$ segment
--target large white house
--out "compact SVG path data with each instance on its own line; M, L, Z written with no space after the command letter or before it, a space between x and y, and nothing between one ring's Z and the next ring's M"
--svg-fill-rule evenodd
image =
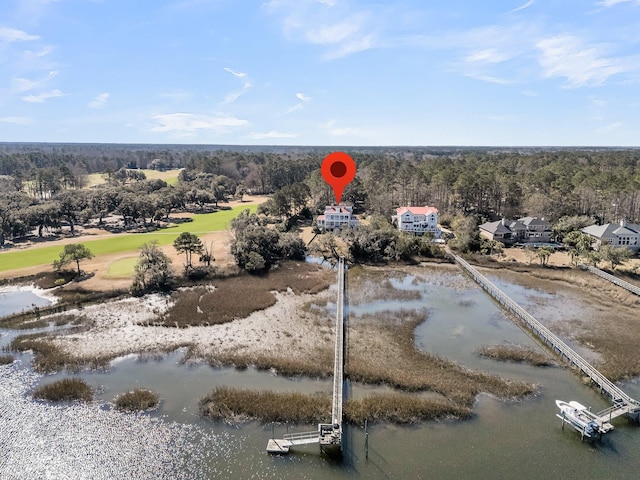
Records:
M324 215L319 215L317 219L317 226L322 231L326 231L338 229L351 228L358 226L358 217L352 213L353 207L342 205L332 205L325 207Z
M440 238L441 232L438 226L438 209L431 206L426 206L422 207L401 207L396 210L396 214L391 219L396 222L398 230L404 232L408 232L420 235L427 233L433 234L435 238Z
M640 225L629 223L623 220L618 224L593 225L583 228L581 231L597 239L597 244L607 243L615 247L625 246L634 252L638 252L640 248Z

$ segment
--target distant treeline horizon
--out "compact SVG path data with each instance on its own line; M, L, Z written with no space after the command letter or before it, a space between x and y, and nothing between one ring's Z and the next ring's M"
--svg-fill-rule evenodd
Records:
M390 217L396 207L410 205L434 205L444 214L475 216L479 222L503 217L540 216L552 221L568 215L586 215L598 222L626 220L640 222L640 148L590 147L345 147L178 145L124 144L0 143L0 176L5 189L22 190L36 182L41 198L58 195L62 190L80 188L87 174L102 173L117 181L115 173L125 169L166 169L185 168L171 192L198 184L198 190L208 190L217 197L222 184L228 196L236 190L271 195L296 184L303 184L309 189L309 206L315 211L332 202L331 190L320 176L320 165L327 153L340 149L350 153L357 165L357 178L345 189L343 200L355 206L357 211ZM284 196L300 189L287 189Z

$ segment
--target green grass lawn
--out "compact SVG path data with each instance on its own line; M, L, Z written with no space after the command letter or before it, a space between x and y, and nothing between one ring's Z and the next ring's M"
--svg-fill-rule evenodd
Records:
M77 243L82 243L95 255L107 254L136 251L143 243L156 240L160 246L171 244L178 235L183 232L188 232L200 235L215 231L230 229L231 220L247 208L254 213L258 206L254 204L248 204L217 212L206 214L195 214L192 222L187 222L153 232L140 234L117 234L110 238L95 240L87 238L79 238ZM55 246L0 253L0 271L4 271L52 263L59 255L63 247Z
M108 271L106 275L108 277L125 277L133 275L135 272L135 266L139 260L139 256L132 256L119 259L112 262L109 266Z
M166 181L170 185L177 183L179 173L183 169L176 169L161 171L146 169L140 169L139 171L143 172L147 179L160 179ZM105 184L106 180L104 173L95 173L87 175L87 181L88 179L87 187Z

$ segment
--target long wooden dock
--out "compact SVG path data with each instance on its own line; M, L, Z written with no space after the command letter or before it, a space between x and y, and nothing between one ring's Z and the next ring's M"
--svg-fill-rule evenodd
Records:
M563 358L584 375L590 378L591 382L612 400L613 406L596 414L598 423L605 432L614 428L610 423L613 418L626 414L637 420L640 415L640 402L633 399L572 349L564 342L497 287L467 262L447 249L447 253L488 293L504 308L522 322L525 326Z
M340 257L338 264L337 282L335 351L334 356L334 373L332 395L332 406L331 423L319 424L317 431L285 434L282 439L269 439L266 452L277 454L288 453L291 446L319 443L321 450L332 454L341 453L342 449L343 392L344 378L344 354L345 348L344 324L345 280L346 270L344 257Z
M636 295L640 296L640 287L637 286L616 277L593 266L582 263L578 266L581 268L587 270L596 275L627 290L632 293Z

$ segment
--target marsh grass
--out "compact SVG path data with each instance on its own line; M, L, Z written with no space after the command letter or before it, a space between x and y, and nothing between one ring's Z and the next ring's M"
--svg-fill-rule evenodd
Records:
M13 351L25 352L30 350L33 351L34 357L32 363L34 371L41 373L52 373L66 370L75 372L79 371L85 366L95 369L106 369L109 364L109 358L100 356L83 358L73 356L54 343L54 337L40 334L29 334L15 337L10 344L9 349Z
M14 357L11 355L0 355L0 365L8 365L13 363L14 361Z
M270 391L240 390L225 387L218 387L199 401L199 411L202 416L214 420L235 423L257 420L264 422L285 422L299 424L316 424L326 420L331 414L331 398L327 395L318 395L314 396L297 393L277 393Z
M66 378L55 382L41 386L34 390L33 397L37 399L41 399L55 402L72 401L76 400L80 401L89 402L93 400L93 395L91 387L83 380L79 378Z
M350 342L345 373L351 381L370 384L384 384L405 392L429 391L438 393L462 406L471 406L479 393L484 392L503 398L517 398L535 393L537 387L525 383L506 380L485 372L469 370L454 362L419 350L414 345L414 330L425 318L425 312L399 311L358 317L357 322L352 322L349 338Z
M297 393L279 393L268 391L244 390L222 387L218 387L199 401L199 411L203 417L218 421L225 421L233 424L255 420L266 423L317 424L329 421L331 414L331 397L325 394L309 395ZM441 418L469 418L472 413L470 408L457 406L440 401L407 394L383 394L370 396L359 400L350 399L345 402L343 415L346 422L358 425L364 425L365 421L401 424L413 424Z
M513 362L526 363L535 366L545 367L557 364L546 354L539 352L532 348L516 345L494 345L492 346L485 346L478 349L475 353L481 356L504 362Z
M159 325L182 328L190 326L201 326L221 324L249 316L253 312L265 309L275 304L276 298L272 292L291 289L295 294L308 293L316 293L327 288L334 281L334 274L316 265L292 262L286 262L276 269L262 276L243 274L215 280L211 283L215 286L214 290L205 286L186 289L172 294L174 304L163 316L152 322L146 322L142 325Z
M207 363L217 367L232 366L241 370L253 367L259 370L271 370L282 376L289 377L327 378L333 375L333 349L319 349L307 360L293 356L281 356L237 354L230 354L210 355L206 356Z
M158 406L159 402L159 398L158 394L150 390L137 388L131 391L126 392L118 396L114 399L114 403L117 409L130 412L139 411L145 411L150 410Z
M546 326L562 337L571 339L598 353L601 359L595 366L610 380L617 381L640 376L640 317L638 313L640 298L613 284L589 272L578 269L548 269L543 266L531 269L522 268L522 271L503 270L495 270L494 274L512 283L554 294L558 292L574 297L582 309L580 315ZM557 308L562 308L560 303Z

